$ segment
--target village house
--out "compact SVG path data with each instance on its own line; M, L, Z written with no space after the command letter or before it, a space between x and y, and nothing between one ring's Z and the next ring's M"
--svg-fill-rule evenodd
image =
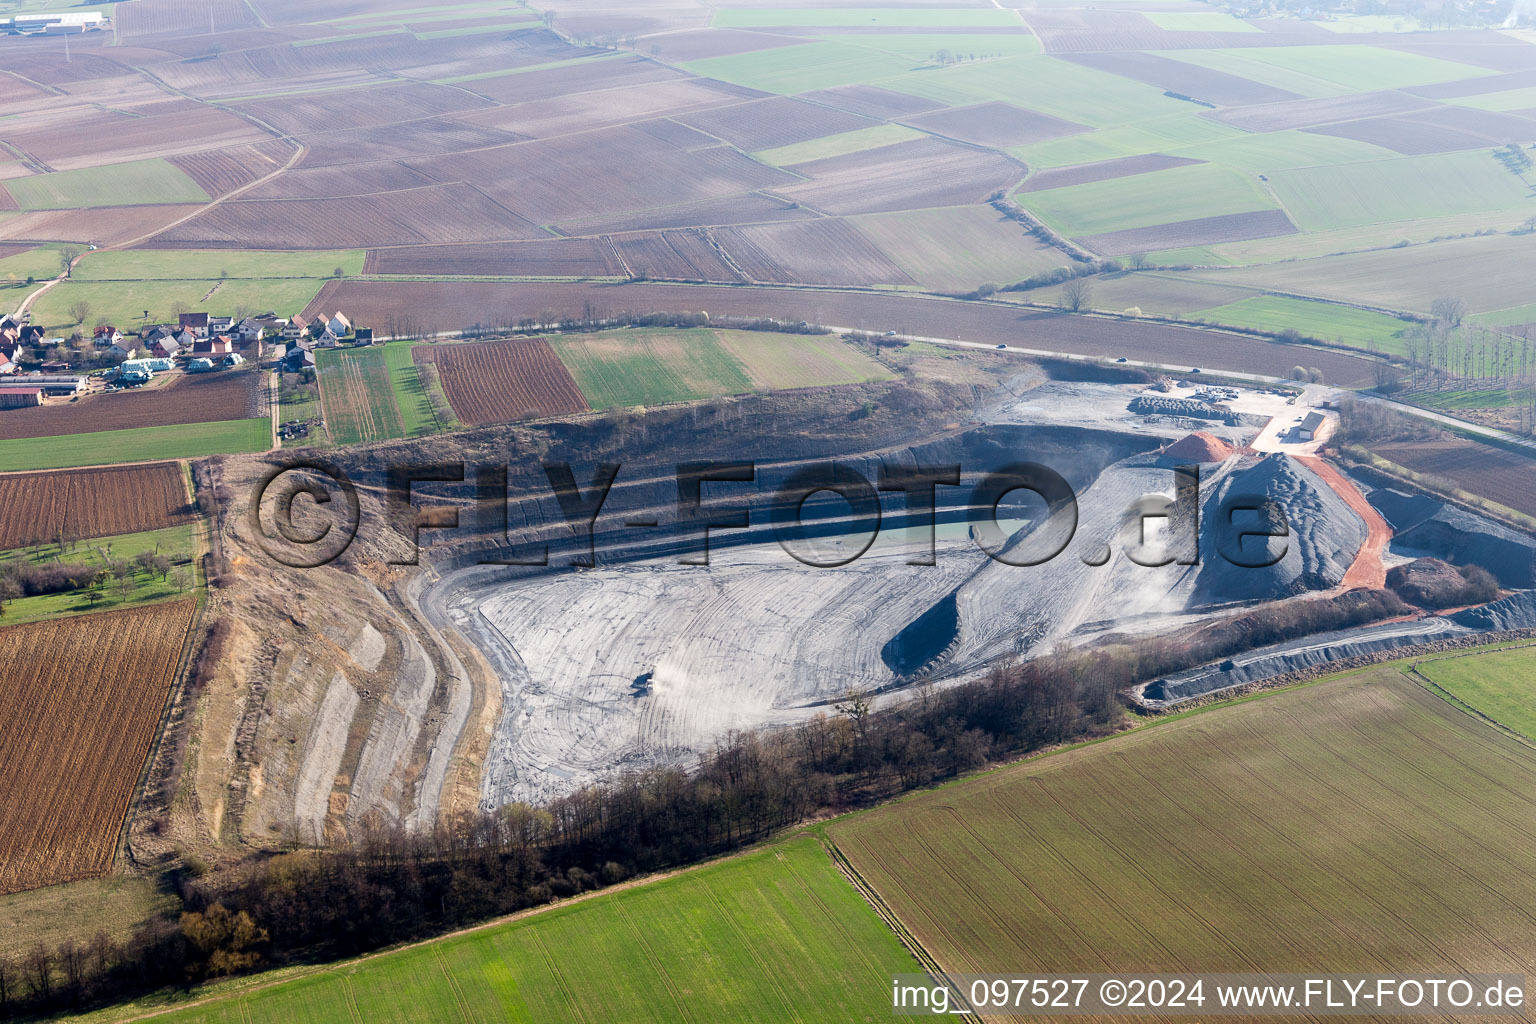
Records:
M198 337L205 338L209 335L210 319L209 314L205 312L181 313L179 317L179 327L185 331L190 331Z
M304 337L308 334L309 322L301 315L295 315L281 331L281 337L288 341L294 341Z
M133 359L138 353L136 344L132 341L119 336L119 340L111 344L107 351L114 357L120 357L124 360Z
M314 352L295 344L290 346L282 358L281 364L284 372L295 373L301 372L307 368L314 368L315 364Z
M265 336L265 328L257 321L251 318L247 318L233 327L232 336L242 344L249 344L263 340Z
M234 318L229 316L209 316L207 324L207 332L210 336L229 332L235 323Z
M227 355L233 352L233 344L227 336L221 335L213 338L196 340L192 345L190 350L192 355L205 357L219 355Z
M181 354L183 346L171 334L166 334L157 338L148 345L148 350L158 357L169 359L175 358Z
M7 376L15 374L18 368L12 360L11 356L0 349L0 376Z
M352 333L353 328L349 319L342 313L338 311L327 323L327 328L340 339Z
M115 345L123 340L123 335L114 326L104 325L96 328L93 335L93 344L99 348L103 348Z
M354 340L356 345L361 346L371 346L374 342L374 329L358 327L354 329Z

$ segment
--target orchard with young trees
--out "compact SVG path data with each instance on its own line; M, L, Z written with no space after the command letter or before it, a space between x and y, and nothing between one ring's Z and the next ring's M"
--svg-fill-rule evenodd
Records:
M1513 407L1518 415L1518 430L1536 434L1536 346L1533 342L1530 324L1522 327L1493 327L1466 322L1466 302L1448 295L1434 300L1431 320L1411 326L1403 334L1407 371L1399 384L1411 394L1432 395L1459 393L1487 393L1489 403Z

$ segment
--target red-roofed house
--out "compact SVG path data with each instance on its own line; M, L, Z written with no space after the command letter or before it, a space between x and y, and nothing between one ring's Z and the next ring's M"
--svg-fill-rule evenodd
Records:
M222 335L209 339L197 340L192 347L192 356L197 357L203 357L215 355L227 355L233 352L233 344L228 337Z

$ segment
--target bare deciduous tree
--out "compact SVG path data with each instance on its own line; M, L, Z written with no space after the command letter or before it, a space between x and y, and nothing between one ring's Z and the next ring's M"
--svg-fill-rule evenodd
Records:
M1080 277L1073 279L1065 284L1062 289L1062 306L1073 312L1080 312L1090 307L1091 298L1091 283L1085 278Z
M1431 308L1432 315L1440 322L1451 328L1455 328L1460 326L1468 310L1467 302L1460 297L1452 296L1441 296L1433 301Z

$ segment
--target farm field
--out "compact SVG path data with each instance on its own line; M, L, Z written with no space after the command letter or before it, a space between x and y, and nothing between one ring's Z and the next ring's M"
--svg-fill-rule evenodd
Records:
M385 362L406 436L420 436L435 433L446 427L437 420L423 380L412 358L412 346L408 344L391 344L383 348Z
M328 278L340 267L346 277L363 273L365 252L358 250L319 251L131 250L90 252L82 258L71 275L73 281L145 281L168 280L199 281L213 279Z
M194 601L187 600L0 629L0 699L8 728L0 733L0 759L6 778L0 796L0 894L104 874L115 856L119 828L155 733L192 618ZM83 673L78 667L89 660L97 670Z
M174 321L174 312L184 306L188 311L230 315L241 308L256 313L270 310L289 317L309 305L325 282L321 278L221 279L216 276L222 263L206 259L203 270L215 276L186 280L172 279L93 281L71 279L43 294L32 307L35 322L66 334L78 328L87 330L101 318L125 331L147 323ZM81 302L88 307L87 320L82 324L76 320L73 310Z
M1322 230L1502 210L1536 212L1536 204L1521 181L1498 164L1485 150L1340 165L1276 170L1269 174L1271 186L1298 226L1306 230Z
M1172 223L1206 217L1274 209L1275 204L1252 179L1217 165L1204 164L1174 168L1057 189L1024 193L1017 197L1028 209L1064 235L1076 237Z
M753 153L756 158L781 167L863 151L920 137L920 132L902 125L886 124L839 133L812 140Z
M1048 56L1025 56L950 66L935 73L930 69L915 70L880 83L882 87L906 91L956 107L999 100L1066 121L1098 128L1143 124L1172 116L1191 114L1189 103L1165 96L1159 88ZM1192 129L1227 136L1236 134L1229 130L1211 130L1192 125Z
M1020 22L1012 13L1004 10L912 9L893 8L821 9L776 9L766 6L755 8L745 7L722 10L715 15L712 23L721 27L789 27L793 26L883 28L928 27L992 28L1000 27L1019 28Z
M267 451L272 443L270 418L259 417L228 421L122 429L39 438L0 439L0 473L169 459L191 459L217 454Z
M969 293L985 282L1006 285L1064 264L1065 254L1028 234L1022 226L1004 217L989 207L972 206L864 216L851 220L856 228L914 280L927 289L946 292Z
M381 346L357 349L330 349L317 352L316 367L327 431L335 443L345 445L407 436L405 419L397 402L395 378L385 360L385 351Z
M72 209L86 207L208 202L211 197L189 177L165 159L151 159L129 163L36 175L6 181L5 187L22 210Z
M1424 85L1492 74L1489 70L1420 54L1371 46L1348 44L1344 45L1249 48L1229 50L1189 50L1177 52L1177 59L1312 97L1328 97Z
M215 997L206 1004L150 1018L168 1024L197 1024L244 1019L252 1024L347 1019L353 1007L366 1019L421 1021L441 1019L445 1007L456 1005L466 1020L537 1022L584 1019L622 1024L668 1019L742 1022L791 1019L811 1024L877 1019L888 1012L890 974L919 971L918 964L841 874L815 839L801 837L678 874L404 950L341 965L294 980ZM602 985L591 984L590 966L601 964Z
M47 279L56 276L61 270L61 247L52 245L32 247L21 245L10 255L0 258L0 280L9 284L14 276L17 286L24 286L27 278Z
M551 347L575 380L592 408L602 409L682 402L752 391L752 382L744 366L721 343L713 330L674 331L625 331L551 339Z
M1187 275L1193 279L1271 289L1344 302L1354 302L1427 314L1435 297L1452 294L1465 299L1474 313L1520 306L1530 301L1529 281L1524 269L1536 255L1536 235L1500 236L1449 240L1425 245L1343 254L1269 265L1195 271Z
M1338 305L1267 295L1243 299L1237 302L1195 312L1192 317L1220 324L1276 332L1292 330L1325 343L1337 341L1350 346L1365 348L1374 344L1385 352L1402 354L1403 344L1398 335L1409 325L1402 320L1375 312Z
M171 527L191 522L195 517L181 466L172 462L102 469L0 476L0 507L7 511L0 523L0 551L53 541L61 536L66 540L104 537Z
M1445 481L1460 489L1531 517L1536 517L1536 460L1462 437L1449 437L1440 440L1372 443L1368 448L1372 453L1412 472Z
M916 63L909 58L842 41L822 40L798 45L721 57L712 57L681 64L683 69L699 75L773 93L792 95L815 90L871 82L909 71Z
M802 319L835 327L992 343L1109 358L1121 357L1285 376L1297 360L1294 347L1181 326L1062 315L1000 303L968 303L896 293L822 291L699 285L637 284L615 287L589 283L341 282L328 285L316 307L346 309L365 322L386 323L390 317L429 316L448 323L465 316L467 310L532 309L562 314L611 316L634 310L709 310L712 315L769 317L796 322ZM1369 362L1340 352L1309 348L1308 363L1322 370L1328 382L1342 386L1370 383L1372 374ZM1200 309L1223 303L1207 298L1188 308Z
M203 586L202 574L196 562L195 527L189 524L134 534L66 542L62 550L55 544L44 545L36 555L31 548L0 553L0 565L42 564L54 561L70 565L83 565L109 572L114 562L130 562L142 552L162 555L171 561L173 573L164 578L136 570L129 582L131 586L126 593L119 591L117 580L107 581L94 598L76 593L25 596L6 603L4 623L12 624L74 615L103 608L122 609L180 598Z
M66 434L85 434L145 427L218 422L234 418L257 418L264 409L264 374L253 368L196 375L183 375L178 379L128 392L90 395L72 400L56 399L41 407L0 412L0 439L40 438Z
M837 335L785 335L752 331L717 331L716 336L728 352L739 360L755 383L766 388L781 389L851 384L894 379L895 373Z
M1527 916L1536 883L1527 823L1536 807L1536 751L1462 714L1389 665L1145 727L1123 737L1038 759L832 822L825 831L908 929L947 971L1058 971L1086 963L1100 970L1299 971L1323 961L1336 971L1493 969L1533 955ZM1414 864L1412 886L1402 876Z
M457 419L468 427L586 411L588 404L577 384L548 343L541 339L517 339L511 340L436 346L416 346L413 352L416 363L435 365L444 391Z
M1521 645L1510 648L1428 658L1414 663L1414 671L1448 694L1455 700L1517 734L1536 742L1536 648Z

